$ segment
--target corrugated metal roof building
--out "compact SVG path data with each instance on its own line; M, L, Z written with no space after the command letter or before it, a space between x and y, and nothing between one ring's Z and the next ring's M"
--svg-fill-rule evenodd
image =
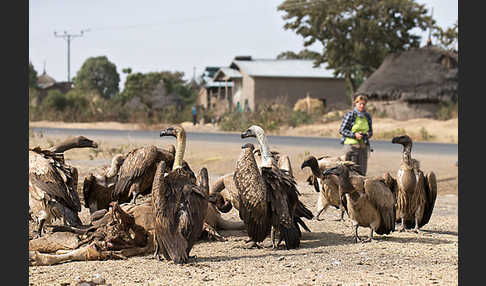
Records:
M232 82L231 93L226 100L229 109L250 110L254 111L262 104L280 103L293 107L298 100L307 96L325 100L327 110L334 108L347 108L345 92L346 86L344 78L335 77L332 70L322 67L314 68L312 60L290 59L253 59L249 56L240 56L234 58L229 67L223 67L218 70L212 79L216 82Z

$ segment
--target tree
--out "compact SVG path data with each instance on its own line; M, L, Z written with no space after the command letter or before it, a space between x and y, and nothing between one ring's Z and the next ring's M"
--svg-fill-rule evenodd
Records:
M139 72L128 74L125 83L125 87L120 95L125 102L137 96L143 104L148 107L149 111L152 107L152 97L158 95L162 95L166 96L170 94L176 94L182 101L184 105L192 104L195 100L196 96L196 91L192 88L191 84L186 82L183 78L185 73L179 72L161 71L163 72L151 72L143 74Z
M446 49L453 50L457 50L458 36L458 23L456 19L456 23L444 30L440 27L435 25L433 35L438 41L438 45L443 48Z
M419 47L421 37L410 33L415 27L425 31L430 21L435 22L427 13L426 7L411 0L287 0L278 6L277 10L285 12L283 18L286 22L283 28L293 30L304 38L304 46L307 47L317 42L322 45L322 52L314 62L316 67L326 62L329 68L333 69L336 76L344 76L352 94L356 91L361 76L368 77L379 67L387 54L394 52L406 50L412 47Z
M280 53L277 57L277 59L310 59L314 60L318 58L319 58L320 54L316 52L308 50L309 49L305 49L303 50L296 54L296 53L292 51L288 51Z
M114 64L108 60L106 56L101 56L97 57L93 57L89 58L85 61L73 80L76 87L84 91L97 91L101 97L108 99L119 93L119 87L120 77Z
M37 76L38 74L31 62L29 62L29 80L28 84L29 88L37 87Z

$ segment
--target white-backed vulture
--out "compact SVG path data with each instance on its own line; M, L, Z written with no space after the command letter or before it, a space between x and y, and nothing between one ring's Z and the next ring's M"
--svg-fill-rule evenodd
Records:
M264 192L259 191L258 197L265 193L270 203L271 226L271 233L272 245L275 249L283 238L287 249L298 248L300 244L301 231L299 225L303 227L305 230L310 231L301 218L313 219L312 213L298 198L299 193L296 187L296 183L293 177L285 170L280 169L275 163L275 161L270 152L264 131L260 126L253 125L241 134L241 138L255 137L260 147L262 157L260 169L260 173L257 166L252 166L251 169L257 168L257 176L261 176L261 180L254 181L259 184L263 181L265 188ZM235 172L235 181L241 197L244 187L245 182L240 181L245 177L241 174L237 176L238 168ZM253 160L246 160L249 164L256 163L253 155ZM253 145L248 145L245 149L254 149ZM240 199L240 215L241 217L242 202ZM246 193L246 197L251 197L253 194ZM277 239L277 233L279 234Z
M261 242L270 234L272 222L272 215L270 203L270 196L268 188L259 170L253 153L254 147L250 142L242 146L242 150L236 164L236 168L234 174L234 182L238 191L238 195L239 215L245 224L252 246L260 247L257 244Z
M230 209L230 207L228 207L229 203L239 211L238 190L234 182L234 172L232 172L221 176L211 185L210 190L210 194L220 193L225 202L224 204ZM280 152L272 151L272 158L277 166L282 170L287 171L293 178L293 173L290 161L289 155L282 155L281 157ZM255 149L253 154L257 155L255 158L259 167L260 167L261 158L261 154L260 149Z
M172 170L165 175L166 162L162 160L157 166L152 191L152 205L154 209L155 217L154 225L155 229L155 251L154 256L160 260L162 254L165 259L174 261L176 263L186 263L189 257L189 254L194 244L199 238L203 229L203 223L207 213L209 187L207 169L202 167L199 177L199 184L197 184L195 174L190 172L183 167L182 163L186 142L186 135L184 129L179 126L174 126L161 131L160 136L175 136L177 141L176 148Z
M83 187L83 198L85 207L89 209L91 214L100 209L108 209L111 201L113 201L113 193L117 179L119 169L125 158L125 154L117 154L112 159L110 167L103 170L99 173L90 173L84 178Z
M350 170L359 171L351 161L350 164L341 164L336 167L328 169L324 172L324 177L330 174L337 175L330 178L336 180L340 187L340 192L345 196L346 200L343 204L353 224L354 230L354 236L355 242L370 242L373 237L373 231L379 234L388 234L394 230L395 226L395 198L391 190L387 187L382 178L371 178L365 177L363 184L363 191L358 191L351 182L350 174ZM362 240L358 235L358 226L366 227L370 227L370 235L368 239Z
M49 150L43 150L39 147L29 149L29 212L30 218L37 221L38 225L38 235L41 236L45 223L50 224L53 219L63 219L64 224L68 223L69 225L77 226L82 224L78 214L81 210L81 205L77 189L78 172L76 168L65 163L63 153L56 153ZM74 148L92 147L97 148L98 144L91 140L81 136L71 139L69 139L53 147L53 149L62 152Z
M119 170L118 177L113 194L113 199L121 203L127 202L132 196L131 203L135 204L138 195L150 192L152 189L152 184L156 168L158 162L162 161L166 161L166 167L170 169L174 160L174 154L169 151L153 146L147 146L139 148L133 150L127 154L125 159Z
M329 206L332 206L336 208L341 210L340 220L343 220L345 210L341 203L341 197L339 191L339 187L334 181L327 177L323 176L323 170L319 168L319 164L317 158L311 155L306 157L301 166L301 170L308 166L312 172L311 179L314 186L317 192L319 192L315 218L317 220L323 220L319 218L322 212L326 211Z
M413 228L415 232L418 232L420 227L426 224L430 219L434 207L437 194L437 186L435 173L431 171L426 175L421 171L419 161L411 158L412 140L408 135L393 137L392 144L399 144L403 145L402 157L400 167L397 173L397 184L398 188L397 197L397 219L401 221L400 231Z

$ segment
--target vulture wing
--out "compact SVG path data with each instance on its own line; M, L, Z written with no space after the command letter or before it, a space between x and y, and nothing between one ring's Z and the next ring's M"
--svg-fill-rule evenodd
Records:
M81 205L78 192L72 187L78 185L73 183L73 179L75 178L68 167L64 166L63 163L53 158L45 157L42 155L33 151L29 151L29 191L34 199L43 200L55 199L62 207L62 211L70 225L78 225L82 223L78 216L77 212L81 211Z
M435 205L435 201L437 196L437 185L435 173L431 170L424 178L424 185L426 197L426 202L424 208L424 213L422 219L419 223L419 227L421 227L429 222L433 210Z
M151 169L154 170L157 162L157 149L154 145L149 147L144 147L133 150L129 153L127 155L125 160L120 168L118 176L118 181L115 187L113 194L113 198L116 199L120 198L122 196L127 196L131 186L135 180L139 179L147 174Z
M271 225L268 201L267 187L258 169L258 167L252 152L244 152L236 162L236 168L234 173L233 180L238 191L238 195L239 215L247 227L248 236L255 242L262 242L270 232Z
M380 215L381 219L381 223L379 227L374 231L379 234L388 234L394 230L395 226L395 199L392 192L390 190L381 180L377 179L367 179L364 183L365 192L368 199L375 207L378 211Z
M272 224L278 227L285 241L287 249L297 248L300 244L300 239L301 233L299 228L294 219L296 209L298 201L298 193L294 179L284 171L275 167L270 168L261 168L263 177L267 186L270 191L270 202L272 213Z

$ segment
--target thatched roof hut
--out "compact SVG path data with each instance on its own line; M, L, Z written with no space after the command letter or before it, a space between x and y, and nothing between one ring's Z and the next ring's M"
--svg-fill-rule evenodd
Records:
M382 64L359 88L356 92L366 94L369 98L371 103L379 109L381 108L387 112L389 116L399 119L404 119L420 117L432 117L439 107L439 103L452 102L457 102L458 96L458 54L432 46L426 46L388 55Z

